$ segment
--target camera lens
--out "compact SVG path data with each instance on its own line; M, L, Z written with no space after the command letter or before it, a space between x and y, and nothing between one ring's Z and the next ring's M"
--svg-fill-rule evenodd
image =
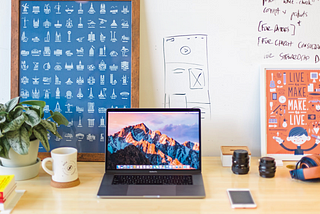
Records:
M275 176L276 167L275 160L274 158L270 157L262 157L260 160L259 169L259 173L261 177L267 178L271 178Z
M234 174L239 174L239 175L243 174L247 174L249 170L249 159L248 152L245 150L235 150L232 157L232 170Z

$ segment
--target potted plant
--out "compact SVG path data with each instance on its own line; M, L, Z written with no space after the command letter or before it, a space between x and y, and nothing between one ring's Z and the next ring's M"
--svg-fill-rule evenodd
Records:
M68 125L68 121L61 113L50 111L50 116L48 118L44 118L44 108L46 104L44 101L34 100L19 102L21 97L16 97L4 104L0 104L0 168L1 166L0 173L9 173L5 170L16 170L11 174L15 174L17 180L20 180L27 179L33 176L34 178L38 173L41 160L37 158L39 146L39 140L47 152L50 148L48 138L48 133L50 132L56 136L62 138L57 130L57 125ZM30 174L31 170L34 170L32 175ZM21 179L16 176L22 176Z

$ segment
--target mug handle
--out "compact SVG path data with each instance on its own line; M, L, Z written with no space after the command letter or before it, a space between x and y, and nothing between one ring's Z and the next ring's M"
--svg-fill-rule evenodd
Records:
M53 159L50 157L46 157L48 158L43 159L42 163L42 167L44 170L44 171L53 176L54 174L55 173L51 170L50 170L46 167L46 163L49 161L53 162Z

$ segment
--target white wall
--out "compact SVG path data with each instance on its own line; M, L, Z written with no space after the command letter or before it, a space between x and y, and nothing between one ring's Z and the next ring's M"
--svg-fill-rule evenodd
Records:
M208 50L209 87L211 102L211 120L203 120L203 151L204 156L219 156L220 146L227 145L248 146L254 156L260 156L261 141L260 136L260 69L262 64L275 65L280 64L291 68L297 65L316 65L315 59L320 53L319 49L298 48L298 42L320 44L319 15L320 2L311 0L309 4L301 4L308 1L294 1L272 0L259 1L251 0L237 1L227 0L223 1L201 0L142 0L140 12L141 18L140 91L140 106L147 107L159 107L164 106L164 94L165 88L163 42L163 38L179 35L202 34L207 34ZM307 56L308 60L283 59L281 54L287 54L296 56L301 55ZM289 43L293 42L291 46L279 45L275 42L281 40ZM271 43L262 42L262 38L267 38L263 41L271 41ZM293 4L284 2L294 2Z
M300 41L320 44L319 21L319 15L318 10L320 5L319 1L311 1L313 5L284 4L282 0L267 1L263 7L262 1L247 0L243 1L181 0L141 0L140 17L140 107L164 107L164 71L163 38L170 36L192 34L206 34L208 39L208 63L211 106L211 119L203 121L203 155L208 156L218 156L222 145L247 145L255 156L260 156L260 95L259 72L261 64L286 64L290 67L296 64L315 64L314 57L319 51L299 49L295 45ZM10 97L10 34L11 0L1 0L0 15L0 27L1 31L0 38L0 102L6 102ZM285 26L295 26L295 35L270 32L259 32L258 27L260 21L267 23L273 27L277 24ZM258 43L258 37L266 37L274 41L278 39L293 41L293 47L277 47L273 44L271 45ZM310 59L306 61L284 60L278 55L282 52L293 54L304 54L309 55ZM264 7L281 9L279 14L263 13ZM297 18L291 15L298 11L302 14L305 10L307 16ZM273 54L273 58L265 58L269 54ZM301 26L297 25L300 19Z
M4 103L10 99L10 58L11 60L10 51L11 46L10 48L11 42L10 44L11 34L11 0L1 0L0 15L0 70L0 103Z

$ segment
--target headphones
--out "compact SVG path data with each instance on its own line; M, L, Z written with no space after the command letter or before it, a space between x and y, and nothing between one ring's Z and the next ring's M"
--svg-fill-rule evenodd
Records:
M290 171L291 177L295 179L298 179L304 181L311 179L316 179L320 178L320 155L309 155L301 158L297 163L295 169Z

